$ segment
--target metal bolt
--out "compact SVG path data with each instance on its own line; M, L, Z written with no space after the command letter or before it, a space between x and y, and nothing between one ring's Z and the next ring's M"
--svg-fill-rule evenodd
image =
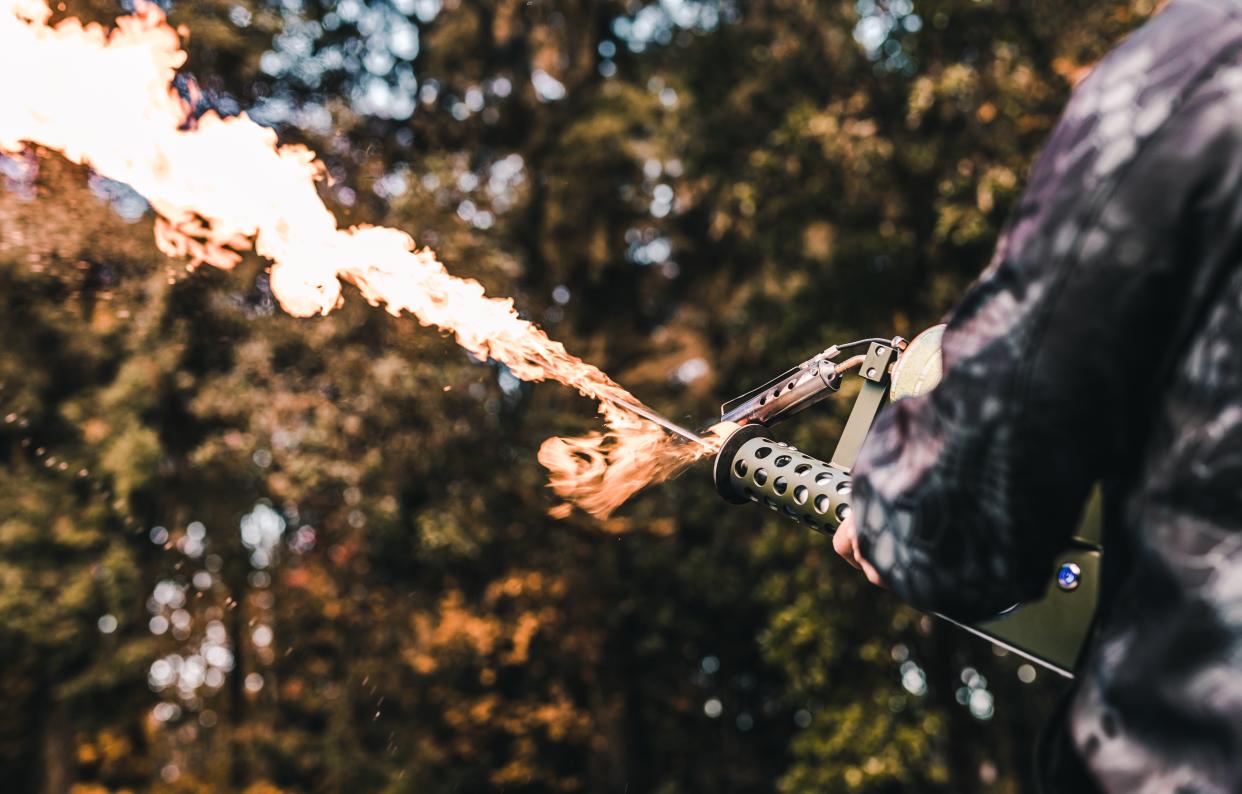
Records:
M1081 581L1081 569L1076 563L1065 563L1059 569L1057 573L1057 584L1063 591L1071 591L1077 588Z

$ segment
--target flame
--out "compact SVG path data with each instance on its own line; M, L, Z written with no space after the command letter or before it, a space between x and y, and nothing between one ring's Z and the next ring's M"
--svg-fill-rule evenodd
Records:
M551 511L554 517L566 517L573 504L599 518L606 518L644 486L672 479L701 458L718 451L736 425L722 424L710 429L704 437L704 444L671 444L665 431L654 423L639 419L621 409L603 402L601 410L610 429L605 433L576 438L549 438L541 446L537 459L550 471L549 486L566 502Z
M38 144L139 191L156 211L155 241L165 255L225 269L233 268L248 249L269 260L271 290L284 310L298 317L327 314L342 303L342 282L353 284L371 304L452 333L459 345L477 356L502 362L519 378L529 381L555 380L598 402L608 430L584 438L550 438L539 451L555 493L603 518L646 484L662 481L714 451L715 441L703 446L670 437L661 427L617 407L617 402L641 403L602 371L567 352L563 345L517 314L510 299L488 297L479 282L452 276L428 248L416 249L413 238L398 229L369 226L341 229L315 188L325 171L312 151L302 146L278 144L275 133L243 115L224 118L210 111L190 122L189 106L171 86L176 72L186 59L179 36L156 5L141 5L134 14L118 18L114 30L68 18L51 27L51 12L44 0L0 0L0 73L11 76L0 83L0 153L18 153L28 144ZM552 512L566 516L568 504Z

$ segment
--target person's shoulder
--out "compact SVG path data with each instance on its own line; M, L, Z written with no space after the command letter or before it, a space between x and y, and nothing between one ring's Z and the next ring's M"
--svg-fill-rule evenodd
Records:
M1169 85L1190 86L1208 70L1212 63L1228 55L1242 44L1242 0L1172 0L1102 59L1087 81L1103 82L1144 76L1152 86Z
M1148 137L1170 119L1184 100L1202 89L1204 84L1215 80L1242 55L1242 0L1173 0L1105 56L1076 88L1064 118L1072 128L1076 125L1105 132L1125 131L1137 141Z
M1078 85L1032 175L1029 192L1042 198L1037 204L1069 206L1077 195L1090 206L1096 193L1133 173L1137 161L1185 162L1191 152L1212 152L1201 162L1224 162L1223 151L1242 151L1242 0L1174 0L1105 56ZM1190 170L1170 168L1141 168L1142 178L1172 181L1195 178Z
M1242 0L1172 0L1145 23L1134 31L1100 62L1103 69L1131 66L1137 62L1145 62L1150 66L1159 66L1158 72L1178 72L1177 66L1182 65L1192 68L1242 38Z
M1177 37L1189 34L1208 26L1218 29L1227 29L1242 30L1242 0L1169 0L1169 2L1160 4L1159 8L1138 31L1152 31L1164 36Z

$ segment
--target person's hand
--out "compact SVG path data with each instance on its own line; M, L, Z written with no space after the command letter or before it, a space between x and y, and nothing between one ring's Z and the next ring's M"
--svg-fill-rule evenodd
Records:
M856 526L852 515L848 515L840 525L833 536L833 546L835 551L852 566L863 571L868 581L878 586L885 586L883 581L878 572L861 554L859 549Z

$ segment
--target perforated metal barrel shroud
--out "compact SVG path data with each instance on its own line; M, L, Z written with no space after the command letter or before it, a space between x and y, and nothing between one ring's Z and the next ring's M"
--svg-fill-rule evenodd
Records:
M748 425L735 432L718 455L714 469L716 488L726 500L738 504L753 500L821 532L831 534L849 513L850 473L842 467L816 459L784 443L773 440L763 425Z

